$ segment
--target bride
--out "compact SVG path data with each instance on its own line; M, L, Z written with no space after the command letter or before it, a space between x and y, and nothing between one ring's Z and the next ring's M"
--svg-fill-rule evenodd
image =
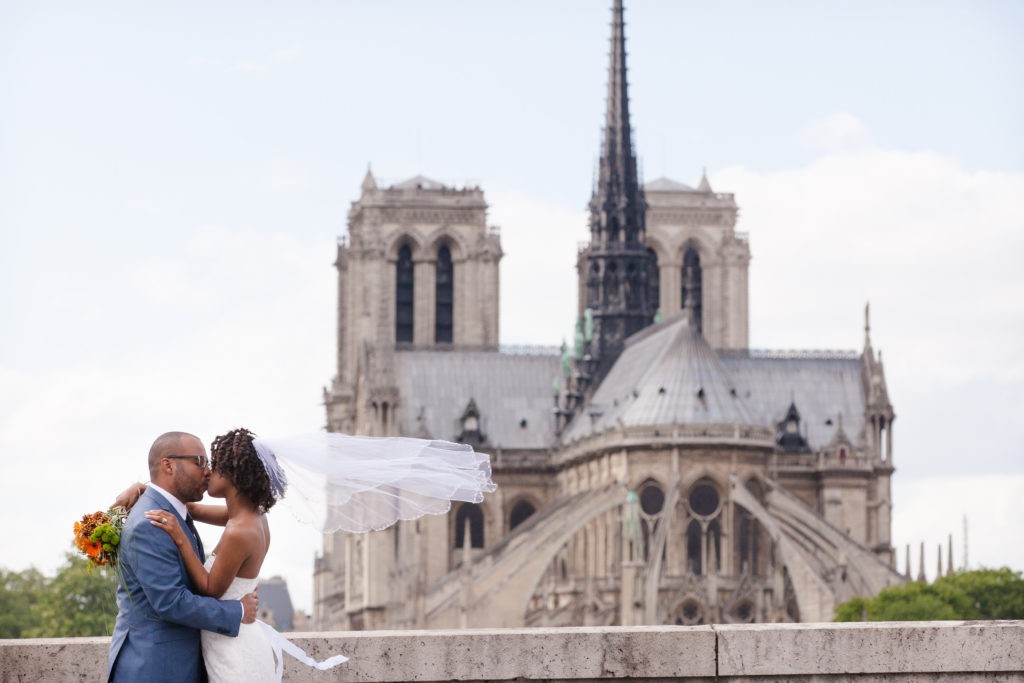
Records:
M147 511L149 522L169 534L178 548L196 593L229 600L253 591L271 543L266 514L283 495L297 517L324 532L340 530L358 533L386 528L395 522L448 511L452 499L480 503L484 492L496 490L490 476L489 457L461 444L401 437L379 438L322 433L279 439L259 438L247 429L236 429L213 439L208 494L225 500L225 506L188 503L189 514L200 521L225 527L215 549L203 565L175 517ZM283 669L282 650L316 668L326 669L348 660L340 654L318 663L263 622L242 625L237 638L201 631L202 650L209 681L280 681ZM146 486L138 484L119 495L119 503L132 506Z

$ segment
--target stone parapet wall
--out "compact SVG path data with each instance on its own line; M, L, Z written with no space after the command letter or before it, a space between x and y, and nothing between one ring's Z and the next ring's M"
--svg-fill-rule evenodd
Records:
M618 627L304 633L290 634L293 641L319 660L341 652L352 660L328 672L314 671L286 656L285 681L382 681L515 680L576 681L600 679L644 680L829 681L1024 681L1024 621L930 622L832 624L786 624L680 627ZM0 640L0 683L20 681L103 681L109 638Z

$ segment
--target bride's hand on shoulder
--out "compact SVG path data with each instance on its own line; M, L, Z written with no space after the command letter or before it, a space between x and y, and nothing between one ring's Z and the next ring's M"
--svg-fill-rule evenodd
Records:
M152 510L145 513L146 518L150 520L151 524L161 529L170 535L172 539L179 548L187 542L183 531L176 517L173 515L163 510Z
M140 482L136 482L118 494L110 509L118 507L123 507L127 509L131 509L141 496L146 489L146 484Z

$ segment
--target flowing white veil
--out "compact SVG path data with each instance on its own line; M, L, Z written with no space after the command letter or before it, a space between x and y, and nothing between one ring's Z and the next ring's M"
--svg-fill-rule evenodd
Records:
M492 480L489 455L476 452L470 446L445 441L400 437L368 437L322 432L279 438L254 437L253 444L269 475L274 496L286 504L297 518L324 532L342 530L357 533L383 529L401 520L411 520L427 514L439 514L449 511L452 500L480 503L484 493L497 489Z

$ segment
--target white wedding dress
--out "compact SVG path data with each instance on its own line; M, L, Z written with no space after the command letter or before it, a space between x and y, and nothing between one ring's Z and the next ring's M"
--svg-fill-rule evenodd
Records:
M273 646L268 637L269 627L258 621L251 624L241 624L237 637L232 637L205 630L201 632L202 650L206 669L210 683L233 683L239 681L258 683L273 683L278 680ZM259 578L242 578L236 576L220 599L225 600L236 600L255 590L259 582ZM211 571L216 554L211 554L205 564L206 571Z

